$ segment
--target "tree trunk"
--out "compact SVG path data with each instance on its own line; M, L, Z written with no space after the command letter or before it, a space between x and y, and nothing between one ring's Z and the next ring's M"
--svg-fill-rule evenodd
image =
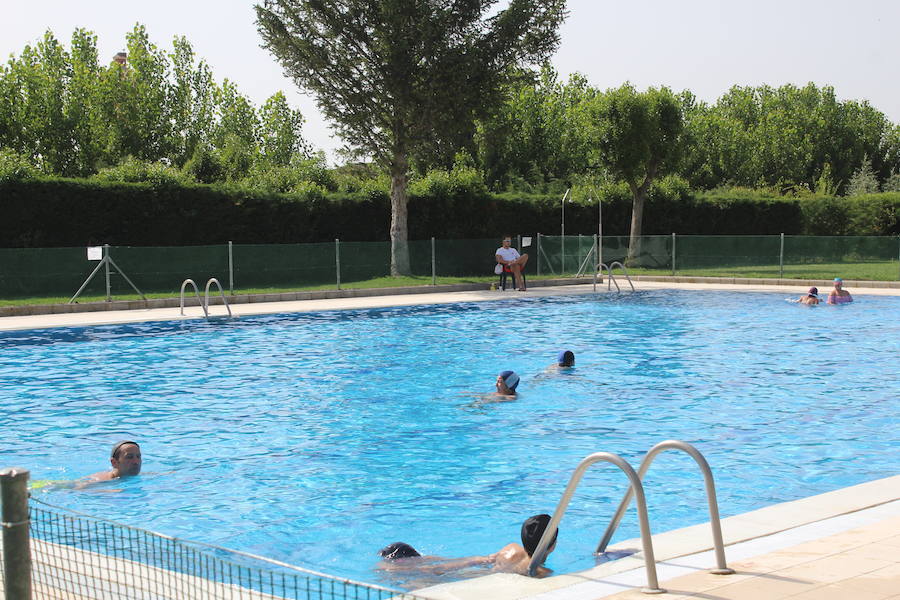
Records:
M642 216L647 189L643 186L640 187L630 186L633 194L633 206L631 224L629 238L629 248L626 263L628 267L637 266L636 261L640 254L642 220Z
M397 150L394 154L390 167L391 185L391 225L390 229L391 243L391 262L390 271L392 276L411 275L410 266L408 240L408 211L407 180L408 160L405 152Z
M639 187L633 181L628 183L633 195L633 204L632 217L629 241L629 249L626 263L628 267L638 266L637 261L640 255L641 251L642 217L645 200L648 192L656 175L659 163L656 159L651 159L648 163L644 180Z

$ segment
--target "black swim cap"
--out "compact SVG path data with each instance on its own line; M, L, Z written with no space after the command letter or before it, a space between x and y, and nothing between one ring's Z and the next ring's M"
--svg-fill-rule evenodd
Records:
M521 541L529 557L533 555L551 519L550 515L546 514L540 514L528 518L523 524L521 531ZM559 532L558 528L548 548L556 542Z
M394 560L403 558L416 557L421 556L417 551L408 544L401 542L396 542L387 546L379 551L379 555L386 560Z
M114 444L111 451L111 458L117 459L117 455L122 446L132 444L140 448L140 447L136 442L129 440L123 440Z

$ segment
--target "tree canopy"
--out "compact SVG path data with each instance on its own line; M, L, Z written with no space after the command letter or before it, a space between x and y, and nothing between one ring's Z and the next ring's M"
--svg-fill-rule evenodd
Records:
M410 158L428 153L453 154L467 134L470 138L476 117L498 102L503 85L514 66L540 63L550 56L559 43L558 28L565 14L565 0L511 0L506 8L490 15L496 0L450 0L443 2L419 0L267 0L256 7L258 28L264 43L298 86L315 93L319 107L354 154L373 157L391 174L391 210L392 274L408 273L409 267L407 245L407 182Z

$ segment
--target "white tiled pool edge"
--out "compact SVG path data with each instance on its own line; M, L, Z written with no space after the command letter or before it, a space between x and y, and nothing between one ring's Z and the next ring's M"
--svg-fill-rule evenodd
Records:
M771 552L900 515L900 475L898 475L721 519L728 563ZM637 554L581 572L542 579L531 579L520 575L499 574L417 590L414 594L433 600L477 600L489 598L493 600L595 600L630 589L638 589L646 585L646 574L642 554ZM657 573L661 586L668 579L713 568L716 560L712 549L709 522L703 524L654 535L653 542L657 563ZM612 546L610 550L641 549L640 539L632 539ZM605 523L597 523L599 536Z
M524 293L512 291L503 292L486 290L433 293L411 293L407 290L401 294L378 296L330 298L274 302L261 302L233 305L232 310L236 317L253 315L334 310L346 310L468 302L509 300L524 297L541 297L593 293L593 284L535 287ZM0 317L0 331L6 331L63 327L74 327L159 321L193 320L202 318L201 308L185 307L186 316L182 316L178 307L14 316ZM770 284L722 283L689 283L639 280L634 283L637 290L666 289L781 292L790 297L799 297L806 289ZM900 288L854 288L847 287L856 296L875 295L900 296ZM213 316L225 316L224 306L211 306L210 311ZM596 286L598 291L606 294L606 284Z

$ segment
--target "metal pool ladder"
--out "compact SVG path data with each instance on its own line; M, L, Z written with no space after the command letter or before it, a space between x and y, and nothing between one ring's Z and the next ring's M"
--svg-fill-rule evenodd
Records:
M209 296L210 288L213 283L217 286L224 305L225 306L229 317L233 316L232 312L226 298L222 287L219 281L215 278L210 278L207 282L205 288L205 293L203 299L200 299L199 290L195 282L191 279L184 280L181 286L180 295L180 314L184 316L185 289L188 284L194 288L195 294L206 318L209 318Z
M642 479L655 457L664 450L671 449L681 450L689 454L697 463L704 477L709 507L717 567L709 572L722 575L735 573L726 563L713 477L707 461L695 447L685 442L676 440L666 440L655 445L647 454L636 473L629 463L616 454L600 452L589 455L581 461L573 474L553 515L533 555L529 568L529 575L533 576L546 557L548 548L555 535L563 515L587 468L597 462L604 461L612 463L619 467L629 479L630 485L596 550L597 554L605 550L633 496L636 500L648 584L641 591L648 594L664 593L663 589L659 588Z
M620 261L615 261L610 264L600 263L597 270L601 272L606 268L607 276L608 290L611 290L611 285L616 284L617 291L621 291L620 287L611 270L617 266L621 268L626 279L630 286L632 291L634 292L635 288L631 279L624 265ZM594 283L594 291L596 291L596 274L595 272Z

